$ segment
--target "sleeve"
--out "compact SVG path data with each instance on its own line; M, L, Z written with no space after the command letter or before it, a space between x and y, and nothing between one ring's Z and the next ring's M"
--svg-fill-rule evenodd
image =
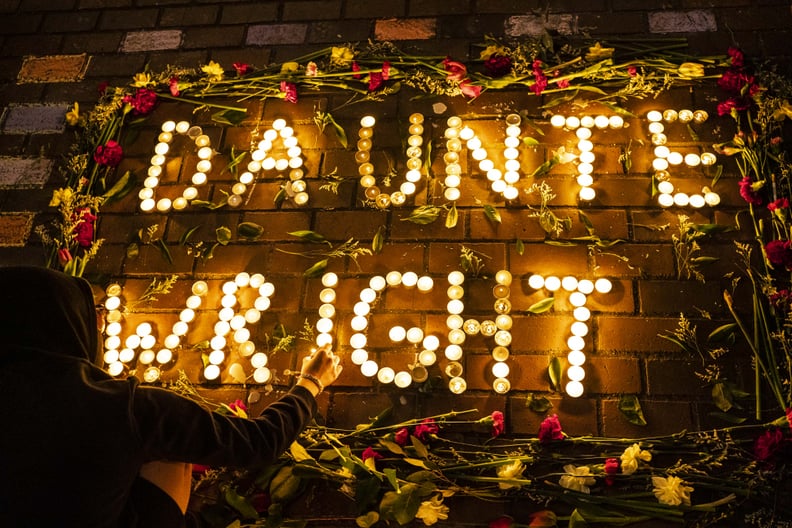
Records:
M236 466L267 465L273 463L301 433L316 411L316 402L309 390L296 385L292 390L266 408L258 418L246 419L223 415L206 410L195 402L170 391L152 387L138 387L134 393L132 408L132 426L138 433L144 455L148 460L169 460L216 466Z

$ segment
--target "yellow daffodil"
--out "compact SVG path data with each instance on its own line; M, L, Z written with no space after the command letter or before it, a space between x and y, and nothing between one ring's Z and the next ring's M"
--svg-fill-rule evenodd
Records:
M281 65L281 69L280 73L284 74L285 73L290 73L299 71L300 67L299 63L295 62L285 62Z
M79 109L79 105L76 101L73 106L66 114L65 118L67 125L74 126L78 124L80 120Z
M348 65L354 58L354 51L348 47L332 47L331 54L331 63L342 66Z
M221 65L213 61L210 61L209 64L202 66L201 69L209 78L209 82L222 80L224 75L224 71Z
M492 55L508 55L503 46L495 45L490 43L485 49L480 52L480 59L485 60L489 59Z
M704 67L701 63L685 62L679 66L678 71L681 76L688 78L693 78L700 77L704 76Z
M589 486L595 485L596 480L590 473L590 468L587 466L583 466L577 467L571 464L567 464L563 468L566 474L560 477L559 482L560 485L565 488L589 494L590 490Z
M677 506L683 504L688 506L691 504L690 499L690 494L693 490L691 486L686 486L684 481L678 477L674 476L669 476L668 478L660 477L652 477L652 482L654 487L653 492L660 503L673 506Z
M496 472L499 477L505 479L520 479L523 477L524 465L521 460L516 460L510 463L502 465L496 468ZM519 488L521 484L516 484L505 482L498 483L500 489L506 490L512 488Z
M49 206L53 207L57 207L64 203L68 204L72 200L73 194L73 189L66 187L68 188L61 188L54 191Z
M584 58L588 61L595 62L601 60L611 58L615 50L614 48L607 48L603 47L598 41L594 46L590 47L588 52Z
M782 121L786 118L792 119L792 106L789 102L785 100L778 109L775 110L772 115L773 119L777 121Z
M641 450L639 444L636 443L627 448L621 456L621 465L622 473L627 475L635 473L637 471L640 461L649 462L652 458L651 452L645 450Z
M440 495L437 495L429 501L423 501L421 504L415 517L423 521L424 525L429 526L433 525L439 521L437 520L447 520L449 508L442 503L442 499Z
M138 73L133 76L133 81L130 86L141 88L147 87L152 84L152 80L150 74L144 72L142 73Z

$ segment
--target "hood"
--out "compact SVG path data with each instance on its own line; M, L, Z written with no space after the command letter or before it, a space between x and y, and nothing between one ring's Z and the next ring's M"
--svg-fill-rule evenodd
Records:
M83 279L70 276L47 268L18 266L20 267L0 267L0 326L5 329L2 339L4 344L0 350L0 355L19 350L40 350L72 356L92 361L98 349L99 337L93 293L88 283Z

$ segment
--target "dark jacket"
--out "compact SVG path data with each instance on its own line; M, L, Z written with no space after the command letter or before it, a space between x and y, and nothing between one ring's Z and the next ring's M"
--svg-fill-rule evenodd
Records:
M118 527L131 487L143 462L161 460L189 462L215 466L245 466L271 464L295 439L315 412L316 404L310 392L298 386L266 409L259 418L248 420L212 413L190 400L164 389L138 385L137 379L116 380L90 362L100 349L92 291L86 281L41 268L0 268L0 418L4 425L0 433L0 527L82 527Z

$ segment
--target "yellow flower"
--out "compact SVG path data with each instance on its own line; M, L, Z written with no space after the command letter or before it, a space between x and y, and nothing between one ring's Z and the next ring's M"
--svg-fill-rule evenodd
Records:
M146 73L138 73L134 75L133 80L131 86L140 88L144 88L152 84L152 80L150 74Z
M480 60L485 60L489 59L492 55L507 55L503 46L495 45L490 43L485 49L480 52Z
M643 461L647 462L651 461L652 457L651 453L645 450L641 450L639 444L635 443L633 445L627 448L621 456L621 467L622 473L627 475L635 473L637 470L639 465L639 461Z
M667 478L661 477L652 477L652 482L654 487L653 492L660 503L673 506L677 506L681 504L690 505L690 494L693 490L692 487L684 485L686 483L678 477L672 475Z
M210 61L209 64L202 66L201 70L208 75L210 81L217 81L222 80L224 75L224 71L222 67L217 63L213 61Z
M577 467L571 464L569 464L562 467L567 474L560 477L559 484L565 488L589 494L590 490L589 486L595 485L596 480L590 473L590 468L586 466Z
M505 479L520 479L523 477L524 465L519 459L514 461L497 467L496 470L498 477ZM515 484L503 482L499 484L499 488L504 490L512 488L517 488L521 487L520 484Z
M80 120L79 110L79 106L78 102L75 102L73 107L67 112L65 118L68 125L73 126L77 125Z
M592 62L601 60L611 58L614 52L615 48L606 48L602 47L598 41L593 47L589 47L589 50L585 57L586 61L592 61Z
M295 62L284 62L281 67L281 74L295 72L299 71L300 66L299 63Z
M704 76L704 67L702 64L689 62L685 62L679 66L678 71L679 74L684 77L691 78L700 77Z
M425 526L430 526L438 522L438 520L447 520L449 508L442 503L442 497L438 495L431 500L422 502L415 517L422 520Z
M785 100L781 106L773 112L772 116L774 120L778 121L782 121L786 118L792 119L792 106L789 102Z
M71 201L73 197L73 193L72 189L67 187L55 190L51 199L49 206L53 207L57 207L63 203L67 204Z
M347 47L332 47L331 54L331 63L342 66L349 64L354 58L354 51Z

